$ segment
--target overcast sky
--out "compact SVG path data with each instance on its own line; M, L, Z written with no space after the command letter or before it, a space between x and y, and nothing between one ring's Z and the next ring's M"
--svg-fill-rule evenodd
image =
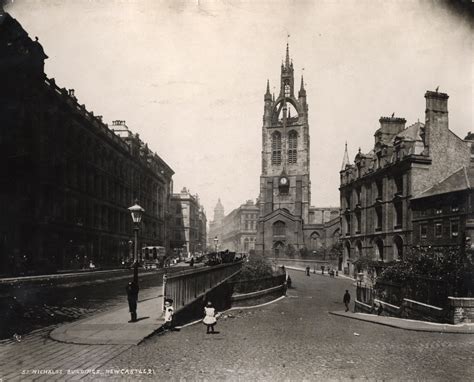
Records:
M175 193L185 186L199 195L211 221L218 196L222 199L226 214L247 200L258 198L259 186L263 97L268 77L272 91L278 92L280 67L289 33L290 55L294 63L296 82L304 72L308 98L311 145L312 206L339 206L339 173L346 139L351 162L360 146L365 153L373 147L373 137L380 116L394 115L407 118L407 125L419 120L424 122L425 91L437 88L449 94L450 128L462 139L472 128L472 31L467 21L438 2L426 1L276 1L250 0L246 1L108 0L16 0L5 9L19 21L32 38L37 35L49 58L44 69L61 87L74 88L80 103L110 124L112 120L121 119L173 168Z

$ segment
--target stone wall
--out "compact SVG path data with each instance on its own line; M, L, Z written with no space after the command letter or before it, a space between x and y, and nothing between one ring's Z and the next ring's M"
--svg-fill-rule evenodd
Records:
M474 298L448 297L450 306L448 315L449 321L452 324L470 323L474 322Z

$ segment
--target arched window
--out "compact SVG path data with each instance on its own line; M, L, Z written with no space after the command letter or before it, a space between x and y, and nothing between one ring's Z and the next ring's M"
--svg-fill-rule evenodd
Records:
M310 237L310 246L312 250L315 250L320 248L321 246L321 241L320 236L317 232L313 232Z
M403 241L401 237L399 236L395 236L393 240L393 260L399 260L403 259Z
M281 134L278 132L274 132L272 135L272 164L275 165L280 165L281 163Z
M384 261L384 245L382 240L377 240L375 243L375 254L376 260L383 261Z
M288 162L289 164L293 164L297 163L297 140L298 136L296 131L292 131L289 133L288 140Z
M284 236L286 227L285 223L281 221L278 221L273 224L273 235L276 236Z

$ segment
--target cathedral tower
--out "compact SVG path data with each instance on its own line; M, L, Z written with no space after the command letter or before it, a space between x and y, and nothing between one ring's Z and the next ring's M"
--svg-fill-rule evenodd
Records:
M260 190L259 203L260 213L257 234L256 251L267 254L274 254L291 244L296 249L304 247L303 225L309 221L310 196L310 143L308 119L308 108L303 78L297 96L295 94L295 87L293 63L290 59L289 48L287 44L285 61L281 64L280 90L277 98L270 93L270 86L268 80L266 92L264 96L264 109L262 133L262 169L260 179Z

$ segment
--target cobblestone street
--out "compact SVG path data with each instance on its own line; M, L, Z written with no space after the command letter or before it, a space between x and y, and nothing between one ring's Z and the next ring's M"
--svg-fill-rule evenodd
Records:
M157 380L287 380L291 381L341 379L386 379L405 380L412 379L449 381L460 380L472 380L474 340L473 335L431 333L408 331L330 315L328 311L342 309L342 294L346 288L352 290L352 281L318 275L305 276L303 272L290 271L294 286L285 299L259 308L235 310L225 313L217 325L218 334L207 335L201 323L176 331L154 336L137 346L97 345L75 345L56 342L48 338L49 328L40 330L22 338L20 342L11 340L0 343L0 379L5 380L97 380L112 379L143 380L148 376L136 373L151 371L150 379ZM63 373L54 375L36 375L34 370L49 370ZM82 374L95 369L99 374Z
M228 312L230 317L219 320L217 327L219 334L206 335L204 325L198 324L184 328L179 332L172 332L150 338L139 346L128 349L106 364L103 368L153 368L163 381L175 378L190 380L198 379L215 380L318 380L364 378L376 379L471 380L474 374L473 363L474 338L470 335L413 332L329 315L328 311L342 309L342 294L346 288L351 289L351 281L314 275L308 277L302 272L291 272L294 288L289 291L288 298L260 308Z

